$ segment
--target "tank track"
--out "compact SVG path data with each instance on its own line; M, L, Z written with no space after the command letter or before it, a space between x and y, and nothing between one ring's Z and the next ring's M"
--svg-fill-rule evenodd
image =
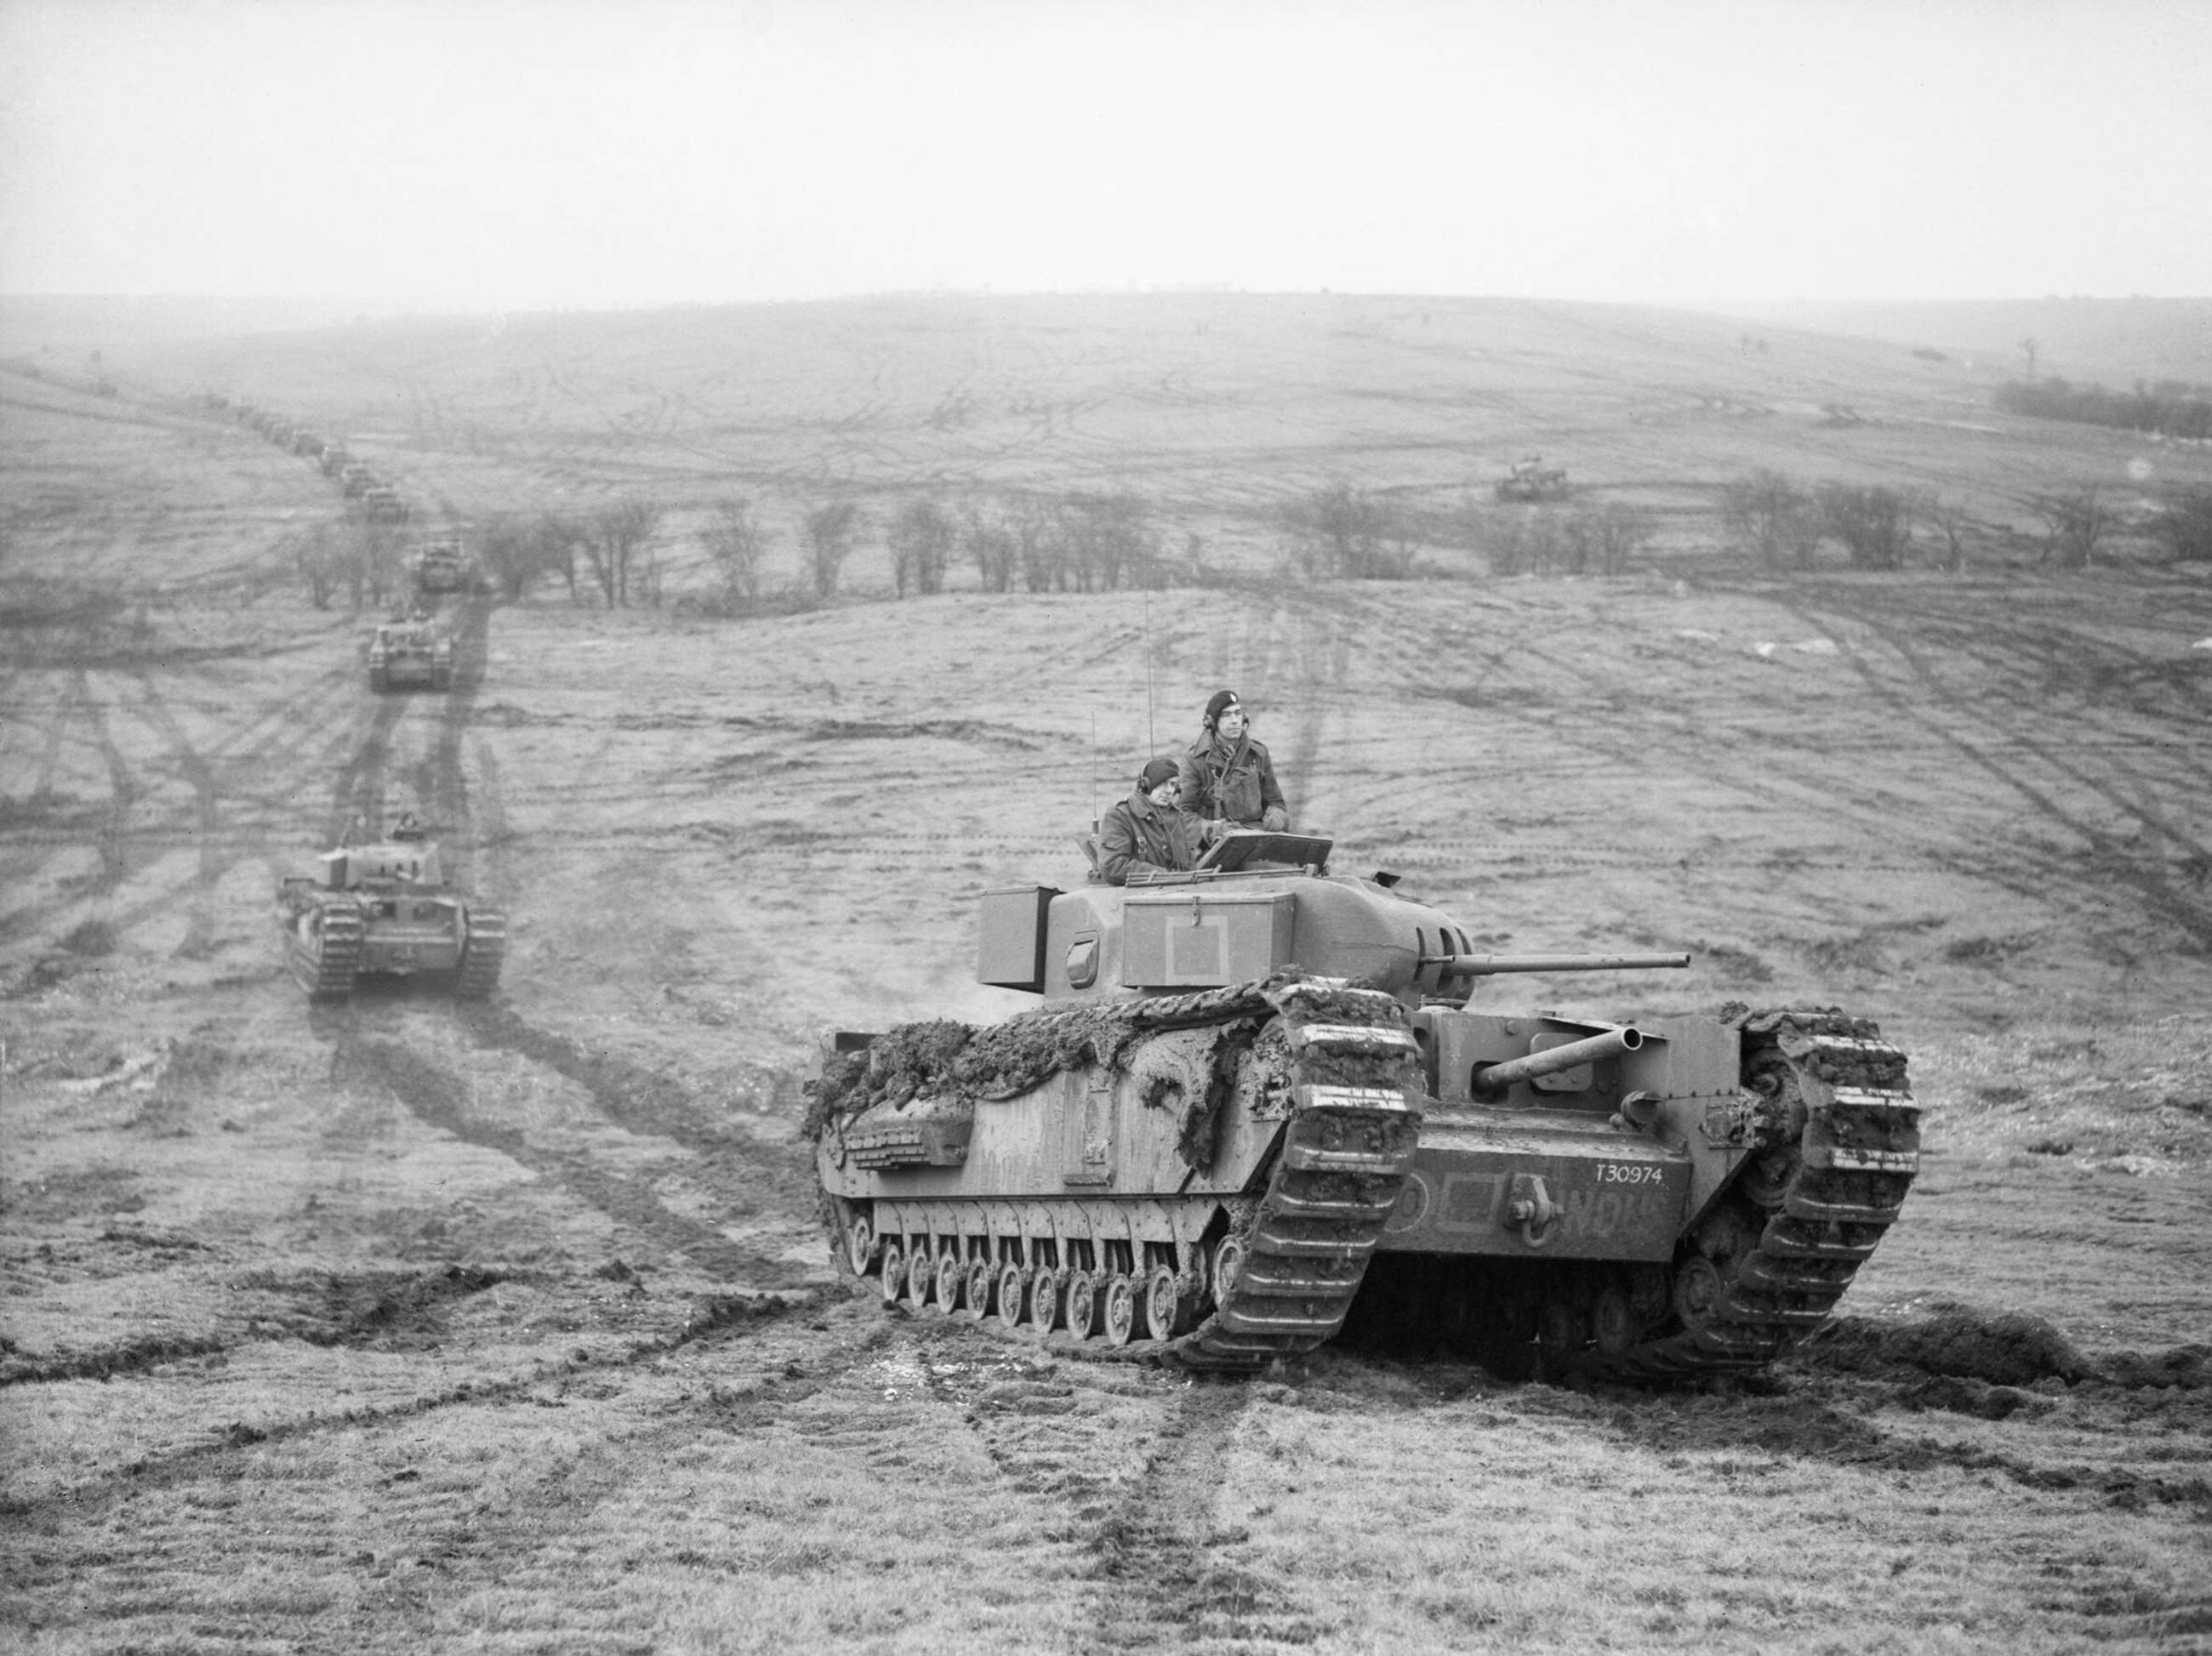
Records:
M1748 1250L1712 1259L1720 1292L1686 1308L1683 1273L1698 1270L1689 1257L1677 1263L1675 1305L1681 1331L1632 1346L1617 1355L1579 1354L1569 1370L1597 1378L1674 1383L1763 1368L1820 1325L1894 1219L1918 1167L1920 1108L1906 1088L1905 1054L1881 1039L1876 1024L1834 1011L1791 1009L1750 1015L1743 1020L1743 1073L1748 1085L1765 1077L1766 1105L1791 1125L1801 1109L1803 1118L1787 1182L1757 1206L1735 1195L1734 1212L1765 1215Z
M359 907L349 901L333 901L319 905L319 948L311 949L300 940L296 932L290 932L287 955L295 977L313 999L334 999L349 996L354 986L364 943L365 925Z
M1121 1340L1096 1338L1117 1293L1146 1298L1141 1272L1095 1273L1053 1261L1052 1304L1036 1298L1039 1266L1026 1262L1012 1277L1002 1263L979 1282L957 1272L916 1271L899 1238L876 1255L878 1238L858 1249L842 1204L824 1204L833 1251L850 1270L875 1277L884 1299L958 1315L1072 1355L1220 1371L1251 1371L1321 1345L1341 1328L1416 1151L1421 1117L1407 1101L1419 1096L1415 1052L1400 1004L1386 993L1347 988L1340 979L1278 977L1261 986L1129 1003L1114 1010L1138 1031L1185 1028L1273 1014L1281 1017L1289 1064L1276 1083L1290 1107L1262 1193L1225 1200L1231 1224L1200 1271L1182 1279L1182 1303L1200 1309L1195 1318L1177 1313L1173 1325ZM1005 1209L1005 1200L945 1202L946 1219L964 1209ZM1107 1313L1095 1319L1076 1304L1085 1294L1097 1293ZM1097 1234L1087 1240L1095 1248L1114 1239ZM1096 1006L1072 1016L1096 1017Z
M459 998L479 999L489 997L496 986L503 961L506 927L503 913L498 910L471 905L466 913L466 934L462 959L454 982L454 993Z

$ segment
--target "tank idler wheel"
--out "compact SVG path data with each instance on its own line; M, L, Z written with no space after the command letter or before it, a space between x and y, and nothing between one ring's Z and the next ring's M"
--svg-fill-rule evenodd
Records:
M854 1215L846 1230L846 1248L847 1260L855 1277L866 1277L875 1249L875 1240L870 1221L866 1215Z
M1002 1326L1010 1332L1018 1329L1024 1319L1028 1273L1020 1264L1010 1262L1004 1266L998 1277L996 1313Z
M934 1293L935 1304L940 1314L950 1316L958 1308L963 1288L968 1277L967 1264L958 1254L947 1251L939 1257L935 1275Z
M1802 1155L1796 1143L1776 1146L1751 1159L1737 1181L1736 1190L1759 1208L1770 1211L1781 1208L1802 1168Z
M1234 1237L1225 1237L1215 1247L1212 1260L1212 1295L1217 1308L1225 1304L1228 1295L1233 1292L1243 1269L1246 1255L1244 1247Z
M1148 1331L1153 1338L1167 1339L1182 1331L1178 1325L1182 1301L1181 1280L1171 1268L1161 1265L1152 1273L1146 1288L1145 1309Z
M924 1247L917 1244L908 1262L906 1273L905 1300L911 1309L920 1310L928 1304L935 1277L936 1263Z
M1719 1315L1727 1288L1717 1267L1708 1258L1694 1253L1685 1259L1676 1269L1674 1288L1674 1307L1686 1329L1695 1331L1712 1323Z
M1618 1356L1633 1344L1639 1327L1626 1291L1618 1284L1608 1284L1601 1289L1592 1304L1589 1321L1592 1335L1598 1351L1607 1356Z
M1108 1344L1115 1347L1126 1346L1137 1332L1141 1312L1140 1301L1136 1283L1130 1275L1117 1271L1107 1279L1103 1295L1103 1318L1104 1336Z
M886 1305L896 1303L900 1299L905 1276L905 1257L900 1244L895 1240L886 1240L883 1247L880 1265L881 1278L879 1287L882 1299Z
M1090 1339L1098 1323L1102 1283L1100 1277L1086 1268L1078 1267L1068 1275L1066 1293L1065 1321L1071 1336L1079 1341Z
M1063 1279L1054 1266L1044 1265L1037 1269L1030 1284L1030 1325L1042 1338L1048 1334L1060 1320L1060 1301Z
M1561 1357L1571 1354L1582 1343L1581 1318L1573 1307L1564 1301L1554 1299L1546 1301L1540 1309L1538 1330L1538 1344L1546 1355L1555 1357Z
M962 1309L963 1314L969 1320L980 1323L985 1319L990 1310L994 1279L994 1268L990 1259L979 1258L969 1264L966 1275Z

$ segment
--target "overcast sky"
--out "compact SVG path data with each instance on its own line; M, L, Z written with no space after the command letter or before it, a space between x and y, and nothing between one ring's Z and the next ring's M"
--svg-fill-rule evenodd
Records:
M1054 3L1052 0L0 0L0 292L378 296L585 306L722 300L946 287L1010 291L1176 285L1616 298L2212 295L2212 2L2085 0L1454 3L1395 0Z

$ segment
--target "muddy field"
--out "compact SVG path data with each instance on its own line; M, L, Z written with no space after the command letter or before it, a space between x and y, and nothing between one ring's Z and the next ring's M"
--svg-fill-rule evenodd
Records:
M1990 415L1964 370L1806 335L1748 355L1731 324L1573 307L1221 301L815 307L362 329L110 354L119 396L0 369L0 1441L5 1641L24 1650L1668 1650L2212 1651L2212 579L2138 558L2060 576L2008 540L2033 488L2212 476L2212 459ZM1073 837L1223 684L1244 694L1303 822L1335 832L1340 866L1392 869L1495 949L1692 949L1691 973L1500 980L1478 1003L1622 1016L1817 998L1880 1018L1930 1107L1925 1171L1834 1325L1759 1382L1698 1392L1557 1389L1412 1350L1340 1348L1251 1382L1084 1363L845 1295L815 1228L799 1090L826 1030L1016 1010L1022 998L972 986L971 907L992 885L1080 877ZM187 400L207 388L294 409L375 457L434 525L617 489L653 493L675 590L698 573L695 514L742 492L782 531L811 503L916 489L1134 488L1207 549L1205 589L890 599L875 543L836 604L746 619L471 597L450 605L460 663L449 693L371 696L358 615L313 609L289 573L288 537L342 509L326 478ZM1321 478L1454 500L1534 447L1665 526L1626 574L1492 580L1477 550L1427 548L1421 581L1303 584L1279 575L1273 511ZM271 893L349 824L410 808L434 826L456 875L510 917L502 991L480 1007L404 986L312 1009L283 968ZM1984 554L1962 571L1760 573L1722 544L1712 485L1752 464L1940 488L1972 507Z

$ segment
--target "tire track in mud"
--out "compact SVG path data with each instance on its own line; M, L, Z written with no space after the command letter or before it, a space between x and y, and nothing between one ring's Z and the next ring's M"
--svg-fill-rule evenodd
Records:
M1876 634L1905 666L1919 695L1911 697L1883 680L1856 652L1844 657L1869 692L1901 719L2027 803L2042 819L2087 842L2094 854L2095 883L2118 882L2136 890L2147 913L2161 916L2186 932L2199 948L2212 951L2212 907L2177 888L2160 868L2154 868L2026 774L2022 766L2005 762L1970 736L1987 725L1937 674L1922 650L1893 628L1876 627ZM2161 838L2204 856L2204 848L2169 826L2161 816L2145 816L2109 782L2101 781L2027 740L2025 750L2063 780L2084 789L2122 817L2133 817ZM1826 637L1833 633L1808 604L1786 600L1784 607ZM2070 870L2071 883L2082 882L2079 869Z
M956 1410L1012 1492L1048 1501L1068 1513L1067 1538L1077 1544L1085 1631L1073 1648L1087 1655L1195 1642L1258 1641L1310 1644L1321 1629L1292 1592L1228 1556L1247 1536L1216 1523L1215 1510L1240 1422L1255 1395L1249 1382L1206 1376L1180 1379L1058 1357L1022 1337L1003 1338L960 1319L898 1309L884 1325L914 1342L921 1382L942 1406ZM848 1440L896 1455L910 1443L904 1420L883 1420L847 1428ZM1117 1394L1166 1414L1156 1429L1136 1429L1103 1412L1101 1403ZM1133 1447L1147 1444L1131 1476ZM1056 1560L1046 1568L1060 1577L1066 1567Z
M606 1119L629 1131L669 1139L700 1157L705 1170L740 1173L751 1185L743 1194L723 1189L732 1212L741 1215L766 1210L761 1196L771 1198L797 1216L811 1213L818 1194L809 1146L799 1142L777 1150L740 1131L714 1128L711 1109L703 1108L684 1084L610 1053L595 1053L571 1037L536 1028L504 1004L462 1008L462 1021L478 1046L504 1052L559 1075L585 1090ZM800 1077L787 1071L763 1065L759 1075L767 1091L781 1103L797 1106Z
M542 1388L640 1368L704 1340L758 1337L818 1307L818 1293L805 1291L756 1297L720 1296L694 1301L693 1309L670 1331L630 1341L618 1351L597 1356L570 1352L539 1360L523 1373L460 1380L393 1403L308 1412L257 1424L237 1421L207 1440L146 1455L118 1468L51 1492L27 1498L0 1496L0 1517L35 1519L41 1514L83 1515L88 1504L181 1484L204 1475L206 1464L235 1453L337 1432L398 1424L446 1408L520 1402ZM787 1363L754 1394L779 1401L819 1388L819 1376L793 1376ZM237 1350L270 1339L258 1337L175 1350L169 1357L131 1367L135 1375L169 1361ZM73 1373L30 1376L23 1384L84 1377ZM696 1422L684 1422L668 1429L682 1438L696 1433ZM866 1356L870 1343L863 1340L844 1366L854 1367ZM120 1366L96 1376L127 1372Z
M94 743L108 773L111 795L95 844L100 869L94 889L95 896L104 900L129 874L124 847L128 833L128 815L142 790L128 762L116 743L106 716L93 690L88 673L81 667L73 674L79 703L94 734Z
M586 1204L734 1286L764 1290L809 1286L809 1273L774 1253L732 1240L714 1227L677 1213L665 1204L645 1180L608 1171L584 1156L533 1143L524 1130L485 1120L473 1108L469 1084L390 1036L349 1032L332 1051L332 1082L341 1085L356 1078L382 1084L422 1123L496 1153L567 1191Z
M1141 1477L1109 1506L1091 1538L1090 1633L1076 1647L1085 1656L1153 1648L1170 1643L1212 1642L1306 1645L1328 1630L1282 1582L1237 1562L1229 1552L1246 1538L1241 1530L1223 1530L1214 1520L1215 1504L1224 1483L1237 1425L1253 1398L1248 1382L1208 1379L1193 1382L1176 1401L1173 1419L1161 1429Z
M196 746L173 710L174 697L161 691L142 656L123 669L137 693L135 703L114 702L112 712L128 711L161 740L193 796L188 820L116 827L114 810L102 815L110 828L112 861L104 861L100 892L112 891L172 851L189 847L198 853L198 867L191 892L187 935L176 951L180 955L205 955L212 946L217 915L214 891L233 860L268 852L279 802L291 798L289 763L310 742L343 671L326 674L310 689L308 701L260 711L207 747ZM46 751L58 757L70 725L82 713L113 779L126 778L130 798L120 816L139 804L149 790L122 755L86 673L79 671L76 695L63 702L46 728ZM110 913L106 922L119 933L176 905L173 894L166 889ZM82 900L69 892L16 912L14 923L23 929L46 924ZM217 767L242 767L270 785L260 794L225 793ZM82 833L52 834L53 844L82 845ZM13 843L36 843L47 837L35 831L8 836ZM259 819L237 808L246 803L264 808Z
M386 771L392 736L409 707L406 696L389 694L377 697L366 730L333 782L324 840L326 845L338 845L357 828L373 836L382 834L386 806Z

